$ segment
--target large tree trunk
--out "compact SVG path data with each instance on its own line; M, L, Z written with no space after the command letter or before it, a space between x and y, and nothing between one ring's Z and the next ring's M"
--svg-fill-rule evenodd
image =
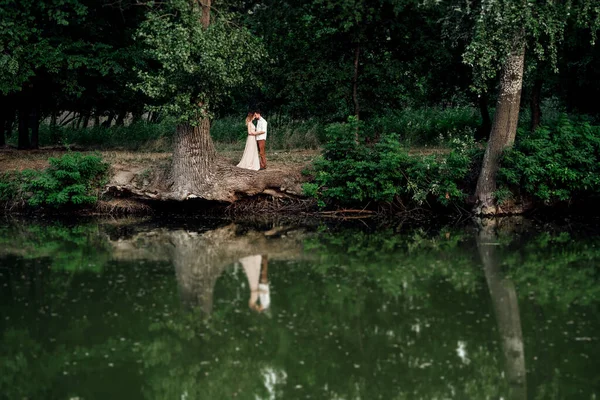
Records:
M516 39L512 52L505 63L501 75L499 95L490 136L484 156L482 167L478 180L475 194L477 201L475 212L479 214L496 214L497 210L493 196L496 189L496 176L499 166L500 157L503 151L514 143L517 127L522 86L525 50L525 46L520 36Z
M541 122L541 96L543 81L541 78L537 78L534 82L532 90L531 98L530 102L531 118L531 124L530 128L533 133L539 126Z
M204 118L200 121L198 126L192 126L188 124L183 124L178 126L174 140L174 148L172 166L172 175L173 185L171 189L175 197L183 200L191 195L195 197L207 190L207 186L215 185L215 170L214 166L216 158L216 151L210 135L210 119Z
M501 260L497 252L497 236L492 225L481 226L476 238L478 250L480 255L495 314L505 360L505 370L510 392L508 399L519 400L525 400L527 396L525 359L523 338L517 294L513 282L503 276L501 269Z

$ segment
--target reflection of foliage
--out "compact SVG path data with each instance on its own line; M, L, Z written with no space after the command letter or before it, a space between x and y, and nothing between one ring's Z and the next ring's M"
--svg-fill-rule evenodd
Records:
M16 226L0 226L0 243L5 245L5 252L11 252L19 255L26 259L50 258L52 269L59 269L71 271L91 270L99 271L109 258L108 244L106 238L99 230L97 224L90 224L69 226L57 223L55 224L36 224Z
M473 269L473 257L468 252L459 250L465 244L466 238L464 234L445 230L434 236L428 236L421 230L416 230L409 235L397 235L390 229L371 234L359 230L346 232L323 234L314 240L307 243L307 247L320 255L316 271L325 276L337 270L342 270L350 274L362 276L363 280L374 282L388 295L397 296L403 294L407 296L422 295L428 288L414 283L421 282L446 281L458 290L474 293L478 285Z
M524 243L517 243L518 249L508 252L505 258L505 264L508 268L509 277L515 282L518 291L523 295L535 296L536 302L540 304L556 304L565 310L572 305L587 305L597 302L600 297L600 270L597 265L600 258L600 241L597 237L579 238L572 237L566 232L553 233L543 232L528 240Z

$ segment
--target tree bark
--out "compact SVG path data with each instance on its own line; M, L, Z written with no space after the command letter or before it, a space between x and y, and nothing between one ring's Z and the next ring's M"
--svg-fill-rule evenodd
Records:
M525 359L523 338L517 294L513 282L503 277L501 270L501 260L497 252L497 236L492 225L480 226L476 239L478 250L481 258L488 287L493 306L505 360L505 369L510 391L509 398L515 400L525 400L527 396Z
M173 185L171 189L176 198L184 200L190 195L201 193L205 190L207 185L215 184L215 171L213 167L216 159L216 151L210 135L210 122L208 118L203 118L197 126L192 126L188 124L182 124L177 126L174 143L174 147L172 167L172 173Z
M531 118L531 124L530 128L533 133L539 126L541 122L541 93L543 84L543 80L541 78L537 78L534 82L532 90L531 98L530 102Z
M24 108L20 108L18 114L18 149L27 149L30 147L29 138L28 119L29 115L28 110Z
M201 23L204 29L208 28L210 24L210 16L211 0L200 0L202 8L202 12Z
M523 77L525 46L520 36L515 39L513 50L504 65L501 75L499 95L490 136L485 153L482 166L478 180L475 194L477 202L475 214L497 214L497 208L492 195L496 189L496 176L499 166L500 157L504 149L513 145L516 134Z

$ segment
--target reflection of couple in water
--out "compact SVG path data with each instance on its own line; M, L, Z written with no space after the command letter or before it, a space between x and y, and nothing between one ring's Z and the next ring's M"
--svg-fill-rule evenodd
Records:
M268 278L267 273L268 263L268 259L267 255L254 255L239 259L246 274L250 289L249 307L253 310L260 312L267 310L270 305L270 295Z

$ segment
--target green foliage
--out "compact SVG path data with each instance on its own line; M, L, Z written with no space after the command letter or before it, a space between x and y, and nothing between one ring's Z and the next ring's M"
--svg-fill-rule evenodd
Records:
M387 133L382 135L378 143L368 147L361 136L357 142L355 135L361 132L362 125L353 118L346 124L333 124L326 129L328 140L324 147L323 157L317 160L314 165L315 175L314 181L304 185L305 193L318 199L320 206L333 202L341 204L365 204L372 201L379 202L387 202L407 200L422 204L431 199L445 206L465 199L464 183L476 154L473 145L473 140L467 137L453 140L453 150L446 154L435 154L427 156L410 155L403 147L395 134Z
M547 60L553 69L557 68L558 60L559 46L563 39L568 25L582 27L592 33L589 37L593 43L600 25L600 9L594 5L595 0L577 0L565 2L551 2L535 3L523 1L503 0L489 0L476 7L469 2L453 1L446 3L447 13L444 19L445 35L453 41L464 44L463 62L473 69L473 87L479 91L486 91L487 83L497 75L509 55L527 44L530 54L538 60L543 61ZM433 7L441 7L437 2L431 2Z
M40 173L36 171L28 170L23 172L23 191L32 194L28 199L29 206L48 206L56 208L68 205L79 206L93 204L98 200L98 189L102 184L109 167L107 163L103 162L100 155L85 155L75 152L66 154L59 158L49 158L50 167Z
M555 128L541 127L533 133L520 130L518 139L514 148L509 150L504 154L498 174L499 182L517 192L531 196L548 203L559 201L566 201L575 197L600 193L600 126L592 126L588 123L574 122L563 116Z
M158 104L157 109L171 115L181 122L194 123L201 117L213 113L229 99L234 88L256 84L254 80L248 79L264 54L260 42L246 29L230 22L231 17L225 13L212 13L210 26L205 30L201 24L201 8L190 4L189 0L172 0L160 3L149 2L145 19L137 31L136 38L144 45L144 54L155 68L135 68L139 81L131 87L139 90Z

